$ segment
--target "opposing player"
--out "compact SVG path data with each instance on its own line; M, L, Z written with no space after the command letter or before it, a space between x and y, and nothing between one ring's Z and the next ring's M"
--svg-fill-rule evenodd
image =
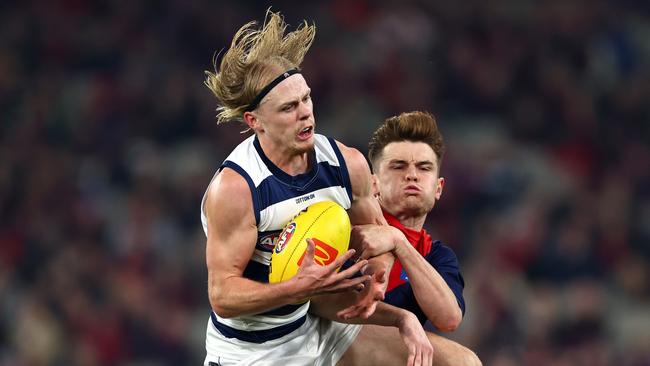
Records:
M315 27L304 24L296 30L285 35L286 25L279 14L270 13L262 29L254 29L254 23L248 23L238 31L215 72L208 73L206 83L219 102L218 122L240 119L255 133L235 148L219 169L209 186L202 203L202 223L207 236L206 257L208 272L208 291L212 310L206 336L206 365L257 365L272 364L309 365L394 365L398 364L431 365L433 349L417 319L411 312L381 303L345 309L330 296L340 296L339 292L360 289L371 280L381 281L381 269L371 276L351 277L368 263L363 259L347 270L336 272L336 268L353 255L352 250L330 265L322 267L314 263L312 242L296 276L283 283L267 284L269 260L274 238L289 220L302 209L318 201L331 200L346 208L354 224L385 223L379 206L371 191L372 184L369 168L362 154L316 132L309 87L298 68L314 37ZM341 320L337 313L360 323L372 323L384 326L359 326L330 321L315 315ZM301 304L300 300L313 297L313 301Z
M374 132L369 145L369 156L375 176L375 194L378 198L385 218L391 226L364 225L353 228L353 239L362 250L361 257L365 258L386 252L394 252L396 259L391 271L385 301L415 313L423 324L428 320L441 331L452 331L460 324L465 308L465 302L462 294L464 283L455 253L439 241L433 241L423 227L426 217L442 194L445 181L440 175L440 167L445 148L442 135L433 116L428 113L416 111L389 118ZM456 365L460 362L455 360L473 360L474 365L480 363L472 351L436 335L430 334L435 350L448 353L442 357Z

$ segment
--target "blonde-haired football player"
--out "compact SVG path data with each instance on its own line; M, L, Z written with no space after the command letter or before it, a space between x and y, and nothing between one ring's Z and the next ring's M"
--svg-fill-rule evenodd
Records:
M206 333L206 365L431 365L434 350L413 313L377 301L375 284L383 278L380 268L372 275L352 276L368 264L366 260L359 261L346 270L335 271L355 253L350 251L326 267L314 263L314 244L310 241L306 256L296 276L285 282L268 284L268 269L273 239L287 222L301 210L318 201L331 200L346 208L353 224L385 224L379 205L372 195L370 170L362 154L330 138L316 133L310 89L298 67L314 39L315 27L304 22L296 31L286 33L286 26L280 14L269 12L261 29L249 22L239 30L215 71L207 73L206 85L212 90L219 104L217 121L240 120L254 133L237 146L218 169L205 194L201 209L202 223L207 237L206 260L208 271L208 291L212 310ZM344 324L339 321L377 324L382 326ZM358 297L356 291L362 288L368 296ZM358 298L362 300L358 305L349 302ZM376 258L376 264L382 265L382 258ZM301 304L306 297L313 300Z

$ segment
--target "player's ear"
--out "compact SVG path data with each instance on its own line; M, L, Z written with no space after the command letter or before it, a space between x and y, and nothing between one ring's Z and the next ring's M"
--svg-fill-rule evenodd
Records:
M442 194L444 186L445 180L443 177L439 177L436 182L435 193L435 197L436 201L439 200Z
M243 117L243 119L246 124L250 129L254 131L259 128L259 120L256 115L252 112L246 111L248 112L244 112Z
M380 194L379 189L378 183L378 179L376 175L372 173L371 177L372 185L371 192L373 197L378 198Z

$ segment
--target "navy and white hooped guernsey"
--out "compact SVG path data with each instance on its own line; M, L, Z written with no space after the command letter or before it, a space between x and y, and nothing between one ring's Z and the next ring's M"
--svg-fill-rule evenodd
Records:
M251 136L238 145L222 164L217 174L224 168L230 168L244 177L248 183L251 191L258 233L255 251L244 272L244 277L260 282L268 282L271 253L282 229L290 220L302 210L315 203L328 200L336 202L347 210L351 207L352 192L349 174L340 150L334 140L322 135L314 134L315 162L310 171L296 176L292 176L282 171L269 160L264 153L256 136ZM215 313L211 312L211 321L215 328L224 336L254 343L260 343L287 335L301 326L305 322L309 302L297 305L287 305L260 314L223 319ZM207 221L203 207L205 195L201 207L201 219L204 231L207 237Z

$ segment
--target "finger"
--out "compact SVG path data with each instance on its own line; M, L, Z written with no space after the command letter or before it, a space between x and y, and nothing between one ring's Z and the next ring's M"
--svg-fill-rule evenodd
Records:
M361 268L367 264L367 261L364 260L356 263L350 267L344 270L345 271L338 272L336 276L338 281L339 280L345 278L349 278L355 275L359 272L360 272ZM371 277L366 275L367 276L359 276L366 280L370 280Z
M337 312L336 315L338 318L346 320L353 318L354 318L355 310L356 306L352 306L350 307Z
M356 250L354 249L350 249L340 256L328 266L332 267L330 268L336 269L340 267L347 261L352 258L356 252Z
M303 262L301 266L306 266L310 264L314 263L315 244L311 238L306 238L307 246L305 253L305 256L303 260Z
M365 307L364 311L362 312L360 316L364 319L368 319L375 311L378 303L374 302L369 306Z
M379 283L384 283L386 282L386 278L385 273L386 275L386 270L382 268L382 269L376 271L373 276L374 276L376 281Z
M338 285L327 291L327 292L334 293L338 293L351 291L360 292L365 288L365 285L362 281L361 283L353 284L347 284Z
M416 354L414 360L414 365L421 366L422 364L422 353L421 349L417 348L416 349Z
M340 311L336 314L338 317L346 320L359 317L361 306L357 305L353 305L349 307Z
M347 321L354 319L358 319L360 316L360 315L359 311L355 310L343 315L342 318Z
M305 253L302 259L302 263L300 265L299 269L308 267L314 264L314 252L316 251L314 242L311 238L307 238L309 239L306 239L307 243L307 248L305 248Z
M333 282L332 284L328 286L323 289L324 292L332 293L343 292L353 290L359 291L364 289L365 285L365 280L363 276L361 277L357 277L349 279L345 279Z
M371 292L371 296L372 300L377 301L383 301L385 297L384 291L382 290L381 286L380 286L375 283L373 285L372 283L367 286L370 286L369 291Z
M414 359L415 357L412 351L413 350L410 350L408 359L407 360L407 366L414 366Z

